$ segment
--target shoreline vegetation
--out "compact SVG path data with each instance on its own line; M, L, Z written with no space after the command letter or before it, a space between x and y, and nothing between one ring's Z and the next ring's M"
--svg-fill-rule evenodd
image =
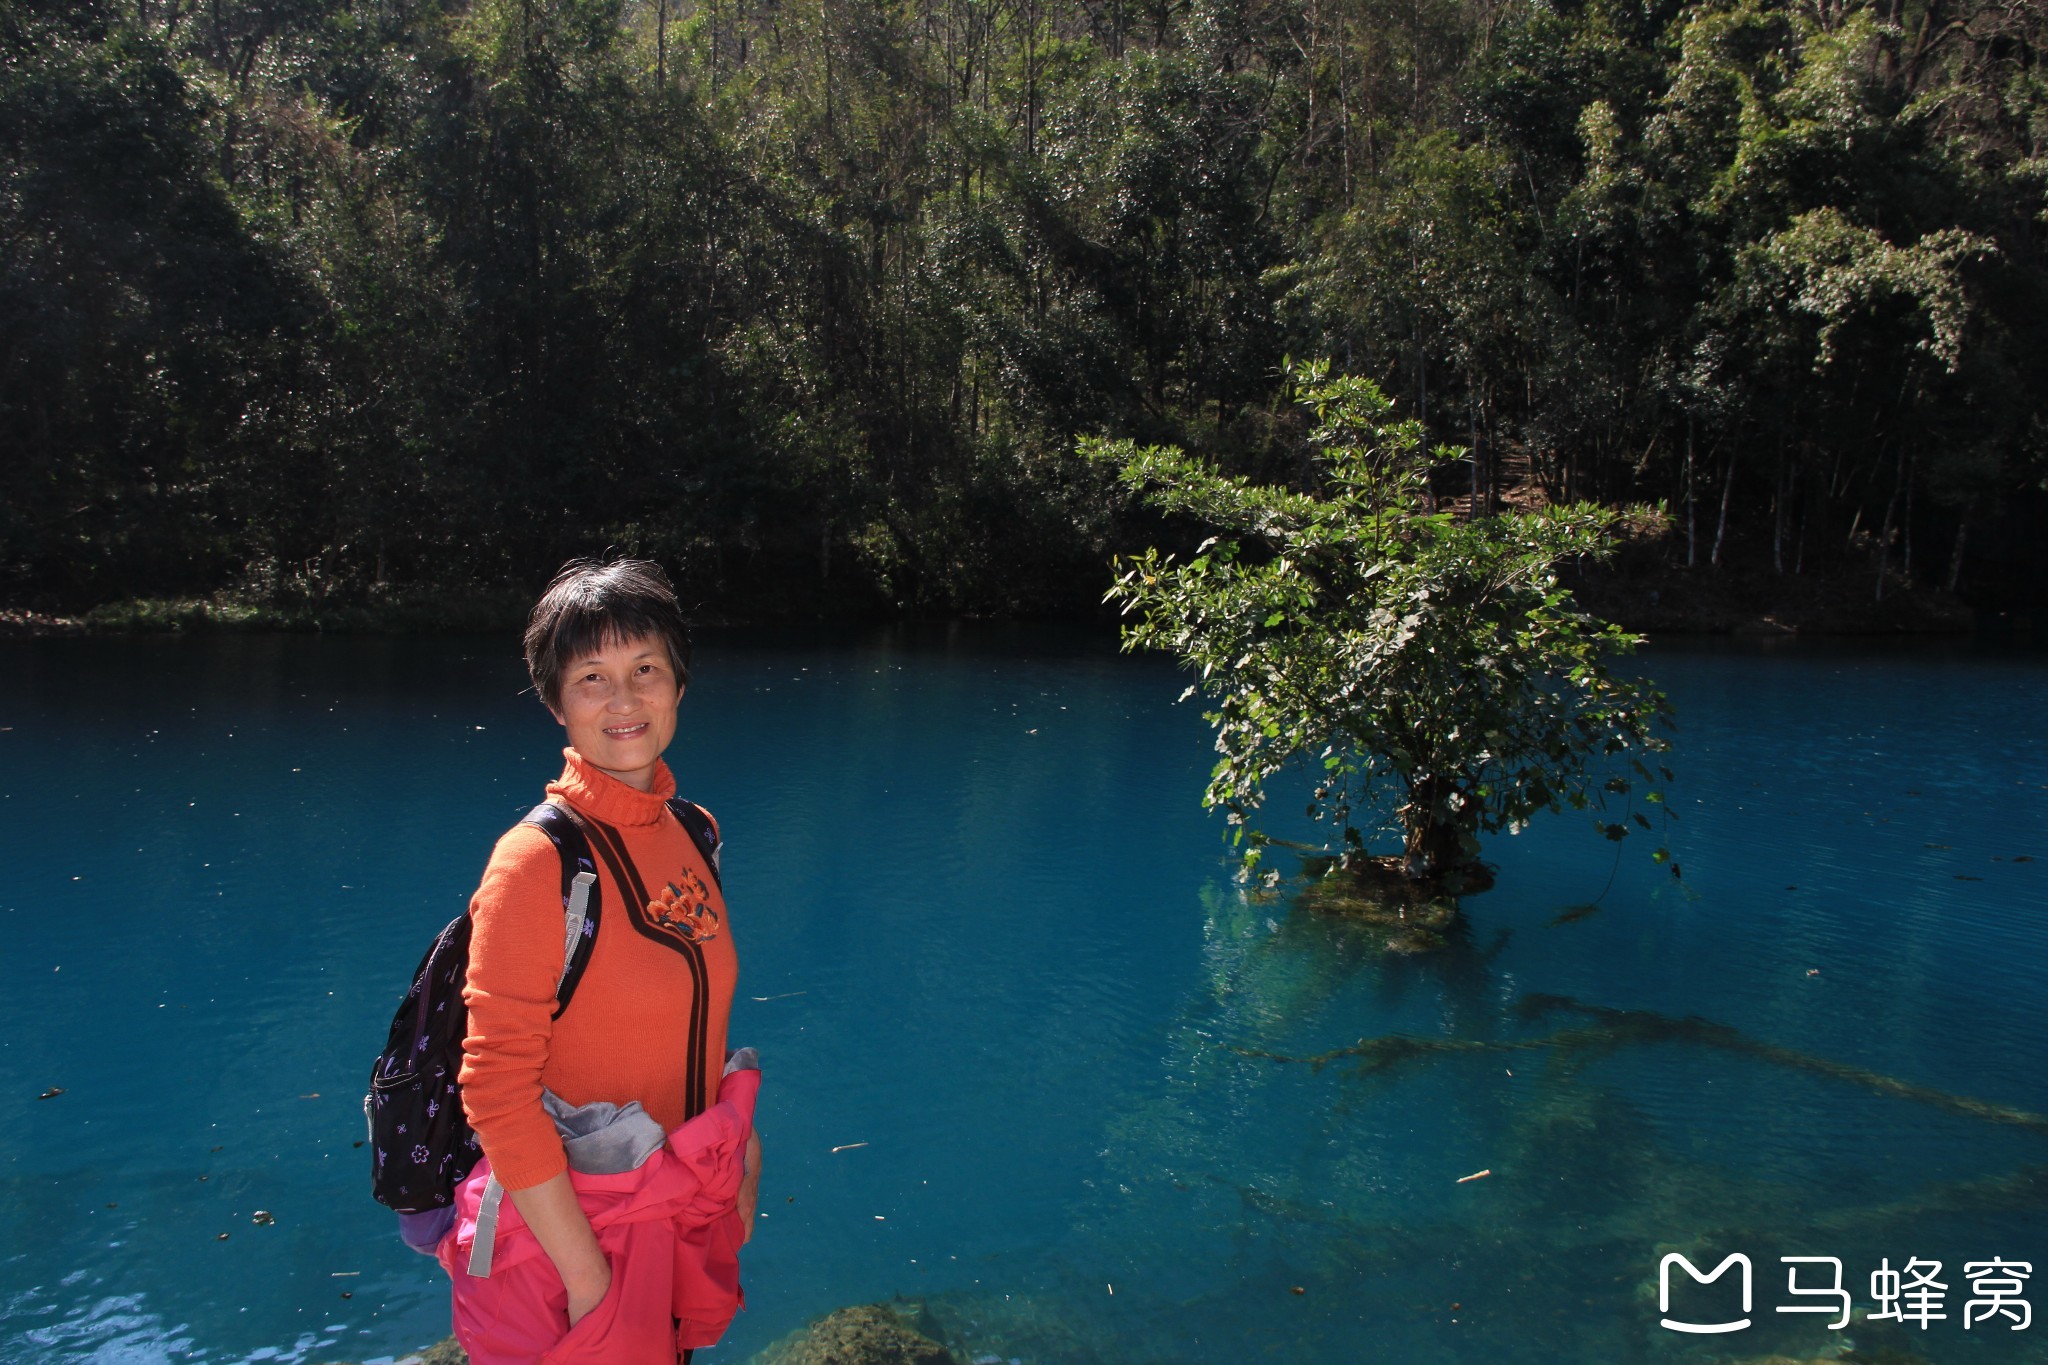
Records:
M1725 573L1658 564L1645 568L1602 569L1579 575L1573 586L1581 605L1598 617L1647 636L1958 636L1975 634L2037 638L2048 636L2048 621L2039 612L1982 610L1941 589L1897 586L1875 601L1866 573L1801 576ZM208 595L124 598L72 613L0 605L0 639L55 636L251 632L370 634L497 633L521 628L528 599L524 593L372 591L353 601L273 601L224 590ZM700 626L750 625L832 619L902 620L924 615L879 609L851 614L819 603L800 603L785 611L763 607L729 613L697 612ZM1107 608L1093 612L993 614L981 619L1116 620Z

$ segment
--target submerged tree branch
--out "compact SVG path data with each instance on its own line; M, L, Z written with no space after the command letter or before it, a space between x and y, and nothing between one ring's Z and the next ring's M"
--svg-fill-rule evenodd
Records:
M1592 1017L1589 1026L1562 1029L1537 1038L1501 1040L1428 1038L1396 1034L1360 1039L1356 1044L1318 1054L1298 1056L1232 1046L1239 1055L1307 1065L1318 1070L1332 1062L1357 1059L1369 1075L1411 1061L1480 1053L1552 1050L1567 1053L1655 1043L1691 1043L1756 1058L1783 1067L1824 1076L1879 1093L1990 1122L2048 1132L2048 1115L1962 1096L1751 1037L1733 1026L1695 1016L1675 1017L1651 1011L1621 1009L1590 1004L1560 995L1534 994L1523 997L1517 1012L1529 1019L1566 1011Z

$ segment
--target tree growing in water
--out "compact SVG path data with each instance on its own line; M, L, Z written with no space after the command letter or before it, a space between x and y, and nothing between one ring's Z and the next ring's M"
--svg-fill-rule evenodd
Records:
M1297 395L1313 411L1314 490L1282 489L1224 475L1178 449L1084 439L1083 453L1116 466L1122 482L1159 510L1193 518L1217 530L1185 563L1154 548L1120 561L1108 599L1123 604L1125 647L1167 649L1196 671L1220 751L1204 804L1225 808L1250 867L1267 840L1249 823L1275 773L1302 760L1317 777L1308 815L1339 830L1341 865L1363 871L1371 857L1365 834L1388 805L1402 840L1401 870L1418 882L1474 866L1481 834L1520 830L1538 810L1610 808L1609 798L1627 798L1627 819L1600 823L1611 840L1652 825L1633 799L1660 806L1669 704L1652 685L1614 674L1608 664L1641 640L1582 611L1558 579L1563 561L1611 554L1622 513L1586 503L1465 518L1432 503L1429 470L1465 455L1452 447L1427 448L1421 423L1393 416L1393 403L1367 378L1330 375L1326 360L1290 367Z

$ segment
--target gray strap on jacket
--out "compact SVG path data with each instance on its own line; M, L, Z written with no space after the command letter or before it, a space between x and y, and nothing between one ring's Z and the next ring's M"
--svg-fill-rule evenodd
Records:
M494 1173L488 1180L479 1205L468 1272L472 1277L486 1277L490 1275L494 1251L495 1234L501 1205L505 1191Z

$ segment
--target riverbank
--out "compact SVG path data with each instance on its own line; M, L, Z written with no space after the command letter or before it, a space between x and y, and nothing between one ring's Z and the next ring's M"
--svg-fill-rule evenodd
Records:
M1656 561L1638 566L1594 570L1566 579L1580 602L1594 614L1645 635L1840 636L1963 635L1999 628L2000 615L1976 610L1956 595L1938 589L1909 586L1893 577L1879 597L1875 575L1861 571L1802 574L1692 568Z
M77 612L56 612L17 607L0 607L0 637L222 631L369 633L492 632L519 628L532 599L525 594L392 592L355 602L271 602L224 593L206 597L122 599Z
M1645 635L1877 636L1998 634L2039 635L2047 625L2039 613L1981 612L1951 593L1892 582L1880 599L1868 574L1774 574L1677 567L1656 563L1621 572L1595 568L1568 583L1592 612ZM76 614L0 606L0 638L77 635L196 633L214 631L360 634L501 633L520 629L530 602L525 595L396 593L360 602L269 603L223 594L205 598L137 598L108 603ZM701 625L734 625L814 619L847 620L845 612L749 612L723 615L699 610L694 616ZM1099 611L1074 613L1076 619L1115 619ZM875 612L875 621L892 620L892 613Z

